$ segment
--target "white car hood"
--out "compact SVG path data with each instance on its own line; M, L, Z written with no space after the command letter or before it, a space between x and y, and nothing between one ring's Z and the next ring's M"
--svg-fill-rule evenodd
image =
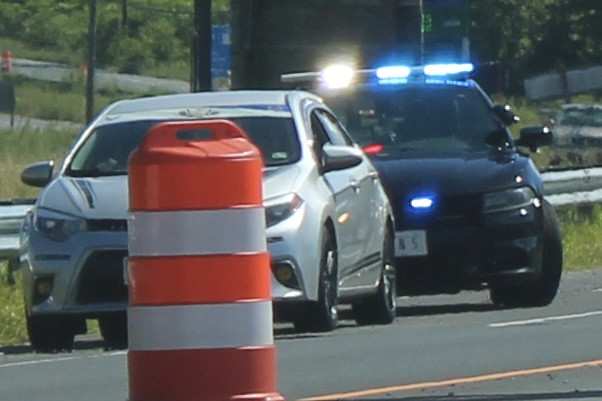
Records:
M287 165L289 166L275 167L264 169L263 187L264 195L263 193L264 199L268 199L287 194L296 190L297 186L297 181L300 175L300 169L298 165Z
M129 201L127 176L115 176L92 178L86 178L58 177L49 184L38 201L37 206L89 219L126 219Z
M62 176L52 181L43 192L37 203L37 206L72 215L90 219L126 219L129 207L128 186L127 176L116 176L92 178L75 178ZM293 192L296 187L296 183L300 173L299 167L295 165L265 169L263 183L264 199L268 199Z

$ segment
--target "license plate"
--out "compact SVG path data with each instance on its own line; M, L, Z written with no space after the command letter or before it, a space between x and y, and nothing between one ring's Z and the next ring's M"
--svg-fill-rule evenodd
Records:
M426 235L426 230L411 230L407 231L395 232L395 256L399 257L408 256L424 256L428 254Z

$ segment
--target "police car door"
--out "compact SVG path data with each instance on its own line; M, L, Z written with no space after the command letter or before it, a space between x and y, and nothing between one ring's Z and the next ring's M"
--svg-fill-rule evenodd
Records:
M369 284L374 278L372 274L366 275L368 267L374 264L372 259L376 255L371 255L368 248L370 240L378 237L378 233L374 233L376 216L371 212L371 197L375 193L370 168L367 162L363 162L355 166L341 170L330 171L324 174L324 178L332 191L336 207L335 224L337 232L339 264L339 280L343 287L352 287ZM316 143L316 151L320 157L320 148L326 143L341 146L354 146L334 116L326 110L317 108L311 113L311 127Z

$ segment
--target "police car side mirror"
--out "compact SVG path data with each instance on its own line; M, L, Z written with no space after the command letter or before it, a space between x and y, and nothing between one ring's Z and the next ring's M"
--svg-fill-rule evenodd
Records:
M552 132L549 127L545 126L529 126L521 129L519 139L515 142L517 146L523 146L528 147L531 152L536 152L540 147L545 146L551 145L553 141L553 136Z
M492 108L494 114L506 125L510 125L520 121L519 116L515 114L512 110L511 106L507 104L495 104Z

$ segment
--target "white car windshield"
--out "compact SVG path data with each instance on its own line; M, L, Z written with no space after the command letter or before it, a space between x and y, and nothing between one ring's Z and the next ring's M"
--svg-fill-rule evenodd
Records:
M129 156L137 147L148 130L154 125L162 121L152 120L140 120L104 125L97 127L77 150L66 172L67 175L80 177L97 176L123 175L127 174ZM260 150L266 167L271 167L289 164L297 161L300 155L300 146L293 120L289 117L244 116L246 117L231 117L227 119L239 125L249 136L251 140Z

